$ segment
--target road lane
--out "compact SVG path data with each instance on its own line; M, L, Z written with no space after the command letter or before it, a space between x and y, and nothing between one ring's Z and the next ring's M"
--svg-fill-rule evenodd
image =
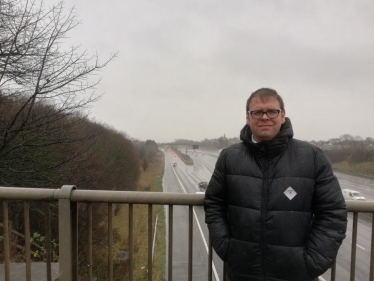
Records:
M188 207L182 206L174 206L173 221L173 280L188 280ZM164 192L169 192L194 193L198 191L197 182L200 178L199 174L194 174L192 166L187 166L179 159L174 159L171 153L166 152L165 163L165 172L163 180ZM208 231L204 219L204 209L198 206L193 208L193 280L206 281L208 274L208 257L207 253L208 235ZM220 273L214 269L213 280L220 281L223 279L218 277ZM173 167L172 163L177 163L177 167ZM168 216L168 211L166 207L166 213Z

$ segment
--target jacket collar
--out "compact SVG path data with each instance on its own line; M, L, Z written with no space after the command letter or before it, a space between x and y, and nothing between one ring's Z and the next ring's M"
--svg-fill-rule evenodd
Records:
M251 140L252 136L252 132L249 126L245 125L242 129L240 133L240 138L247 147L252 151L257 154L263 155L267 154L269 156L273 156L283 151L286 147L289 139L293 138L293 132L292 125L290 120L287 116L285 119L285 123L282 125L278 134L273 140L264 142L254 143Z

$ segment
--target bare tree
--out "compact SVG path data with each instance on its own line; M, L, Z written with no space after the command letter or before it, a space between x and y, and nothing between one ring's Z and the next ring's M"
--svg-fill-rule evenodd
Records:
M65 12L63 1L49 8L45 8L42 2L18 0L0 0L0 172L11 170L30 174L59 167L82 152L72 150L63 145L70 145L87 139L86 135L79 131L79 125L88 115L81 113L100 97L94 94L95 87L99 81L91 82L90 77L101 69L117 55L113 54L104 62L99 64L98 55L88 56L86 52L75 46L68 48L64 46L68 33L79 24L76 16L72 10ZM46 157L51 158L51 152L60 155L52 161L45 161ZM71 151L62 155L56 152ZM15 164L23 161L23 165Z

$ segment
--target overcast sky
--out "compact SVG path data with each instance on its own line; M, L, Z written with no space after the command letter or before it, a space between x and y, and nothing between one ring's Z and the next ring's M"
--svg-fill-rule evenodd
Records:
M240 130L245 123L245 103L251 93L261 87L274 88L284 98L286 114L291 120L296 138L304 140L326 140L348 134L365 138L374 136L374 0L329 1L323 0L263 1L238 0L234 1L210 0L66 0L64 5L68 8L75 6L75 11L82 22L70 35L72 41L92 53L97 52L103 61L111 54L118 51L118 57L101 72L102 80L96 91L104 96L91 108L91 117L98 121L106 123L136 139L143 140L151 139L157 142L172 141L183 138L199 141L207 138L238 137ZM45 0L48 5L57 1Z

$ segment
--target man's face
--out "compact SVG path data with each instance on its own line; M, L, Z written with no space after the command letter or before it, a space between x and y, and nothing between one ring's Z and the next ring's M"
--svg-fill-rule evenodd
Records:
M280 130L281 125L285 123L285 112L283 109L275 119L271 119L264 113L260 119L255 119L247 112L246 118L246 122L250 127L253 134L253 138L258 142L267 141L271 140L277 135ZM249 105L249 111L259 111L266 112L270 110L280 110L280 105L278 100L274 97L270 97L264 100L258 97L253 97Z

